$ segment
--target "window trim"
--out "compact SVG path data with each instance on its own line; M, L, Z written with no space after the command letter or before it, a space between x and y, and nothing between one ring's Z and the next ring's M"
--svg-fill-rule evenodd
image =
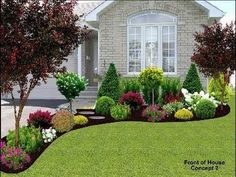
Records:
M148 26L153 26L158 27L158 44L159 42L158 49L158 66L156 67L163 69L163 64L162 37L162 30L163 26L174 26L175 28L175 59L174 63L175 71L173 72L164 72L164 75L177 75L177 38L178 40L177 31L177 16L176 18L176 22L172 22L154 23L134 24L129 24L129 18L139 14L140 13L129 16L127 19L127 75L137 75L141 72L129 72L129 38L130 40L129 32L129 28L134 27L141 27L141 70L145 69L145 27ZM165 12L160 11L162 12L160 13L165 13ZM167 15L171 15L170 14L166 13ZM153 12L151 9L150 12Z

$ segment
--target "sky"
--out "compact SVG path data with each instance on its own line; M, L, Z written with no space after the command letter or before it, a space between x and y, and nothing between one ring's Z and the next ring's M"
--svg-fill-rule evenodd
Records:
M212 0L208 1L209 2L224 12L225 12L225 16L221 19L222 24L229 23L232 21L235 21L235 1L233 0L216 1L210 1Z

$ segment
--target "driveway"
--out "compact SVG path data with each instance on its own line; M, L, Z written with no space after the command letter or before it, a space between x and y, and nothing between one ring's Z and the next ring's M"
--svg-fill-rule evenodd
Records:
M66 103L66 101L64 100L28 100L28 101L25 107L24 108L22 116L20 123L21 127L23 125L27 125L27 121L29 114L29 113L37 111L37 110L50 111L51 113L55 113L55 109L61 104ZM14 130L15 125L14 110L12 104L10 100L6 100L2 101L1 99L1 137L6 136L9 130Z

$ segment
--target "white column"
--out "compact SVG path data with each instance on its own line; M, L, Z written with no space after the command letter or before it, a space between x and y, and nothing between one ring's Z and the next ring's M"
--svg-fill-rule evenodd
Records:
M77 59L78 67L78 74L81 75L82 75L82 55L81 51L82 53L81 46L82 45L81 43L78 47Z
M97 44L98 48L98 51L97 49L98 53L98 57L97 55L98 60L97 65L98 63L97 69L97 73L100 74L100 30L99 29L97 30L98 34L98 46Z

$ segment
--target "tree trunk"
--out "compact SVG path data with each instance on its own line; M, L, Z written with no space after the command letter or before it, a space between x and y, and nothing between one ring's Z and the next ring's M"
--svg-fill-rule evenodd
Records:
M17 147L19 144L19 132L20 122L18 118L16 118L15 121L15 143Z
M223 104L225 100L224 101L225 94L226 84L227 84L225 80L225 77L223 77L223 82L221 78L219 78L220 86L221 84L221 110L223 110Z
M69 108L71 113L73 113L72 110L73 112L72 107L72 100L69 100Z
M152 105L156 104L155 103L154 100L155 98L155 94L154 96L155 92L154 94L154 88L152 88Z

